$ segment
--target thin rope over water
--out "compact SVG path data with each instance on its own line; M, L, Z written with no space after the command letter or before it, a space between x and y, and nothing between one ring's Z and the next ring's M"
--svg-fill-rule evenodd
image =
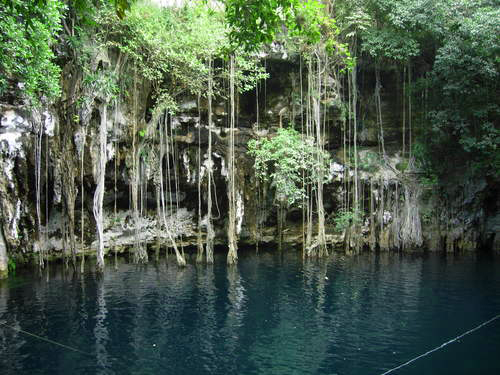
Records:
M72 351L90 357L95 358L94 354L80 350L76 348L69 346L35 334L25 331L24 330L7 325L7 323L0 323L0 327L3 326L12 330L22 333L40 340ZM123 357L109 357L110 360L114 358L113 365L117 365L129 369L123 362ZM165 369L161 362L158 362L158 358L146 356L142 356L141 358L157 363Z
M408 361L381 374L382 375L386 375L404 367L414 362L419 359L424 357L436 351L441 349L465 336L474 332L485 326L499 318L500 318L500 313L494 317L469 330L454 338L447 341L439 346L424 353ZM35 334L25 331L21 329L10 326L5 323L0 323L0 325L10 329L30 336L38 339L64 348L84 355L93 357L93 354L80 350Z
M410 364L417 360L430 354L456 341L465 336L478 330L484 326L490 323L499 318L500 318L500 313L494 317L488 320L466 332L454 338L447 341L439 346L420 355L404 363L385 372L380 375L385 375L397 370Z
M25 334L46 342L59 346L84 355L93 357L93 354L86 352L80 350L69 346L43 337L23 330L21 329L10 326L5 323L0 323L0 326L3 326L12 330Z

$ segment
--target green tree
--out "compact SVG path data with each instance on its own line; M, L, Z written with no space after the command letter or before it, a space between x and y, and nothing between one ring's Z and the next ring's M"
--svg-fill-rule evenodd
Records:
M258 50L262 44L270 43L274 40L279 29L283 25L289 25L293 23L295 19L294 8L301 2L298 0L224 0L225 16L228 24L231 28L230 33L230 39L234 45L241 45L247 50Z
M432 71L427 81L431 94L428 116L428 125L424 127L421 142L426 145L424 157L430 158L432 166L442 177L450 165L468 165L478 172L500 177L500 131L498 125L498 120L500 113L500 104L498 95L499 85L499 59L500 45L498 37L500 33L500 8L493 6L491 1L480 1L474 2L463 0L453 3L450 10L444 42L437 51ZM448 162L443 164L443 158Z
M60 93L59 81L60 69L55 62L55 56L52 48L56 42L56 37L61 28L60 21L65 8L64 4L60 1L54 0L39 1L35 0L1 0L0 5L0 62L0 96L12 95L16 97L23 95L34 104L38 103L42 96L49 100L57 97Z
M188 5L181 8L162 8L148 2L142 2L134 5L128 13L127 17L120 21L111 8L102 10L96 19L101 30L106 30L97 36L108 46L117 48L132 60L141 76L149 81L152 85L157 104L172 111L176 111L176 99L181 95L192 94L205 96L209 72L207 64L208 59L226 59L225 53L229 47L223 13L215 11L202 4ZM239 69L236 80L241 92L253 88L257 80L267 77L255 58L240 51L237 58ZM221 68L214 73L220 77L225 74ZM220 94L219 86L215 85L214 94Z
M294 129L286 128L280 128L274 137L255 140L250 140L248 144L249 154L255 158L255 169L257 177L264 181L269 181L276 191L277 200L289 206L300 204L306 196L306 185L313 186L319 175L326 176L329 163L329 156L327 152L318 149L313 138L303 136ZM324 155L321 159L317 157L320 152ZM323 165L318 164L318 160L323 160Z

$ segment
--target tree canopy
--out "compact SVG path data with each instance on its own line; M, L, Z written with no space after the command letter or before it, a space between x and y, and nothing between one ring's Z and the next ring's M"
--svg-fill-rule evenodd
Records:
M55 62L55 56L53 48L57 40L57 34L62 30L60 21L66 6L62 2L54 0L41 1L33 0L2 0L0 7L0 96L7 95L10 89L11 95L24 95L32 102L37 102L43 98L51 99L57 97L60 93L59 78L60 68Z
M266 76L255 61L255 54L263 45L286 40L289 46L301 52L310 52L319 46L336 58L341 65L352 67L355 55L360 66L410 71L405 95L415 103L425 96L425 104L415 104L413 119L417 156L436 173L442 173L442 154L454 161L466 161L475 170L499 177L499 105L498 92L500 9L498 0L353 0L328 1L306 0L223 0L224 10L216 9L206 1L190 3L177 8L161 7L150 2L137 2L130 0L87 1L77 0L0 0L0 97L5 101L22 98L33 104L60 98L60 77L68 49L81 56L82 41L86 38L98 41L104 47L116 48L130 57L141 76L151 82L157 100L174 109L175 97L181 93L202 94L206 91L208 58L225 59L229 52L237 50L239 88L243 91L255 86L255 81Z

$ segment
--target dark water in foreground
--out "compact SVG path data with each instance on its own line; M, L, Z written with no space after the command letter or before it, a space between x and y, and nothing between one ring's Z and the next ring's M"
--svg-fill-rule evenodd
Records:
M353 257L336 256L324 262L310 261L303 262L299 253L241 254L238 268L227 268L220 253L213 267L189 265L181 271L169 260L162 259L157 265L137 266L121 261L116 271L111 263L102 278L89 271L83 278L58 266L50 266L49 274L33 275L21 273L0 286L0 374L286 374L379 374L439 345L500 313L500 258L483 259L471 256L407 255L364 255ZM500 318L477 331L391 374L500 374ZM2 326L12 326L85 352L76 352Z

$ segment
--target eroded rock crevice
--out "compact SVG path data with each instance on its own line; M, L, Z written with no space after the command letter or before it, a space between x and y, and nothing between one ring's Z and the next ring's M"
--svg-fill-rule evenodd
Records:
M214 98L212 126L206 100L189 97L181 99L178 113L151 113L149 82L137 80L126 96L119 95L112 99L97 86L84 86L79 69L67 66L63 86L65 95L57 105L36 110L10 105L0 105L0 166L4 173L0 186L0 273L6 269L7 255L21 259L38 258L42 261L53 255L66 258L75 263L78 256L89 251L133 251L141 261L147 258L147 249L176 248L182 258L185 246L196 246L200 231L202 242L206 241L208 192L210 183L212 205L211 216L215 244L226 245L228 220L228 167L230 132L226 105L223 98ZM332 158L322 193L325 221L324 240L329 248L339 249L468 251L484 248L499 250L499 216L497 191L487 180L473 181L462 180L460 189L438 192L420 180L418 169L408 165L412 161L400 152L400 121L398 96L385 94L377 105L371 102L372 87L361 88L358 163L358 176L354 176L352 165L353 150L347 146L337 98L329 98L331 105L322 103L322 120L327 127L323 146ZM247 141L272 135L282 126L299 126L306 110L299 94L297 65L291 60L268 60L268 70L280 72L256 90L238 95L236 109L237 124L234 133L234 168L236 235L242 245L277 244L279 226L284 243L301 246L304 238L303 213L300 207L290 207L279 215L273 184L256 180L252 158L247 152ZM115 73L118 78L133 77L133 68L118 53L95 55L93 65L97 74ZM359 222L340 231L335 225L334 218L352 198L356 178L360 210ZM384 153L380 152L377 110L384 114ZM340 92L341 83L331 76L327 84L336 87L332 92ZM201 199L199 212L198 185Z

